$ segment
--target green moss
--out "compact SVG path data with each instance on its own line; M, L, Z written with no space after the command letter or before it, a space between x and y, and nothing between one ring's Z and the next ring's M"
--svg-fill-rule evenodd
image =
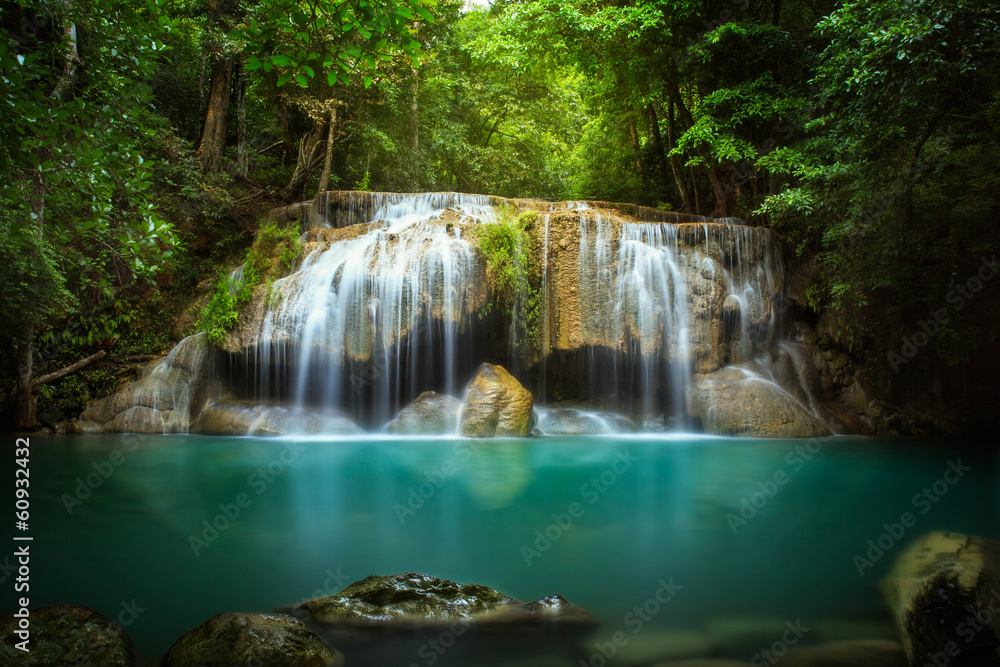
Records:
M207 333L209 341L215 345L221 345L228 333L236 324L240 309L249 302L256 288L267 281L290 272L301 250L297 223L282 226L269 221L259 228L257 238L247 252L243 265L242 278L237 281L228 273L217 278L212 296L199 317L198 328Z
M519 214L516 208L507 206L499 208L499 221L494 224L483 225L478 229L479 249L486 261L488 279L494 296L483 315L496 314L515 321L514 333L515 339L511 343L526 355L539 346L542 294L536 253L530 252L532 240L529 231L537 221L537 212L529 211Z

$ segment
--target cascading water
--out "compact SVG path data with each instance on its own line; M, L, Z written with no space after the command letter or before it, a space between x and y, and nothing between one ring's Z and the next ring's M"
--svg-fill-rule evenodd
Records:
M268 432L277 409L283 424L309 419L351 432L337 409L372 428L388 423L406 403L428 389L457 397L478 363L504 361L542 405L553 400L552 410L578 409L577 413L540 413L542 424L598 430L610 423L607 412L631 414L649 424L687 426L689 416L716 412L713 377L761 379L778 352L779 317L774 305L785 280L780 248L768 230L744 226L734 219L717 221L619 204L509 200L452 193L407 194L329 192L279 214L301 221L305 254L293 273L257 289L218 354L218 377L197 427L209 432ZM484 257L477 248L483 225L498 223L500 202L509 210L538 212L516 241L531 250L538 294L523 286L517 289L511 322L488 315L491 297ZM791 391L777 396L782 403L816 410L801 368ZM516 321L528 297L541 309L536 332L521 332ZM802 367L802 360L786 350L783 354ZM728 369L744 365L754 376ZM231 284L242 279L237 268Z
M376 422L389 420L406 396L416 395L422 382L440 377L439 388L448 393L458 393L459 334L467 330L477 287L475 253L457 223L492 222L496 214L487 197L451 194L430 194L414 196L378 194L370 206L349 208L349 215L356 220L366 209L372 212L364 230L353 238L325 243L325 228L314 228L305 234L313 247L293 274L272 284L272 302L261 316L254 354L261 365L286 369L286 375L275 391L270 378L258 391L265 399L269 391L290 398L295 405L354 406L362 396ZM457 214L449 224L438 218L449 209ZM280 363L271 364L272 355L280 356Z

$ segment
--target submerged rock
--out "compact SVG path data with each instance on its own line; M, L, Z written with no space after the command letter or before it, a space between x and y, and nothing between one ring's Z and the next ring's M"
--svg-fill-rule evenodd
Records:
M557 622L589 627L596 623L594 617L584 610L569 603L559 595L553 595L528 603L522 603L487 586L476 584L462 584L418 573L405 573L389 576L371 576L350 585L338 594L309 600L286 609L293 615L321 625L378 628L398 628L432 625L450 625L457 621L478 626L492 626L509 627L521 624L533 625Z
M244 403L211 403L202 410L192 430L207 435L240 436L244 435L269 436L292 434L356 435L363 432L351 419L335 409L308 409L248 402Z
M482 364L474 377L467 386L465 402L460 415L460 435L475 437L510 436L524 437L530 434L533 424L533 399L530 393L503 367L491 364Z
M883 588L903 640L904 649L911 665L940 664L985 667L1000 665L1000 612L1000 541L948 532L933 532L919 538L898 557L890 574L883 583Z
M385 429L388 433L411 435L431 435L452 434L456 432L463 403L456 398L431 391L425 391L401 411L395 419L386 425Z
M701 419L706 431L713 434L764 437L815 437L829 434L829 429L810 413L799 400L772 382L758 377L754 377L737 368L729 367L706 376L696 376L687 401L688 413Z
M30 613L30 652L24 652L14 647L21 640L16 633L19 627L19 621L12 613L0 618L0 664L48 667L85 664L112 667L132 667L135 663L134 650L131 640L121 625L109 620L93 610L79 605L59 604L34 609Z
M812 646L791 649L781 662L782 666L793 667L908 667L906 656L899 642L890 640L847 640Z
M163 658L160 667L228 667L236 665L266 665L270 667L338 667L343 664L343 656L325 643L297 619L281 614L246 614L227 612L215 616L183 636L174 644Z

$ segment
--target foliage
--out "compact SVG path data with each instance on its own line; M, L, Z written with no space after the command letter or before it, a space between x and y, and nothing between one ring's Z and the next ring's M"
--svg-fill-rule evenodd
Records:
M211 297L204 307L197 326L207 333L208 339L213 345L221 345L228 333L237 323L240 309L250 301L256 288L277 275L283 275L291 271L301 250L298 227L294 222L283 227L272 221L262 225L253 244L248 250L240 269L217 277ZM271 286L268 285L267 299L272 298Z
M542 297L537 255L531 252L531 238L529 231L537 221L537 215L533 210L518 214L516 207L500 207L499 218L495 223L485 224L478 229L478 248L485 258L488 278L493 296L485 315L495 314L513 323L511 344L525 354L536 347L540 333Z

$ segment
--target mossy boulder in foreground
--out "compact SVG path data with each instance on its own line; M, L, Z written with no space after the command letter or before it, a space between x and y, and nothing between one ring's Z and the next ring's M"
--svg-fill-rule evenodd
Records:
M22 640L17 634L19 620L12 613L0 618L0 664L47 667L57 667L61 665L99 665L103 667L132 667L135 663L133 644L121 625L110 620L93 610L79 605L57 604L30 610L30 635L29 652L20 651L15 645Z
M890 574L883 583L883 589L897 622L910 665L940 665L944 667L988 667L1000 665L1000 541L948 532L932 532L917 539L898 557Z
M297 619L281 614L246 614L227 612L219 614L182 636L163 657L161 667L229 667L235 665L266 665L270 667L338 667L343 665L343 656L326 644Z

